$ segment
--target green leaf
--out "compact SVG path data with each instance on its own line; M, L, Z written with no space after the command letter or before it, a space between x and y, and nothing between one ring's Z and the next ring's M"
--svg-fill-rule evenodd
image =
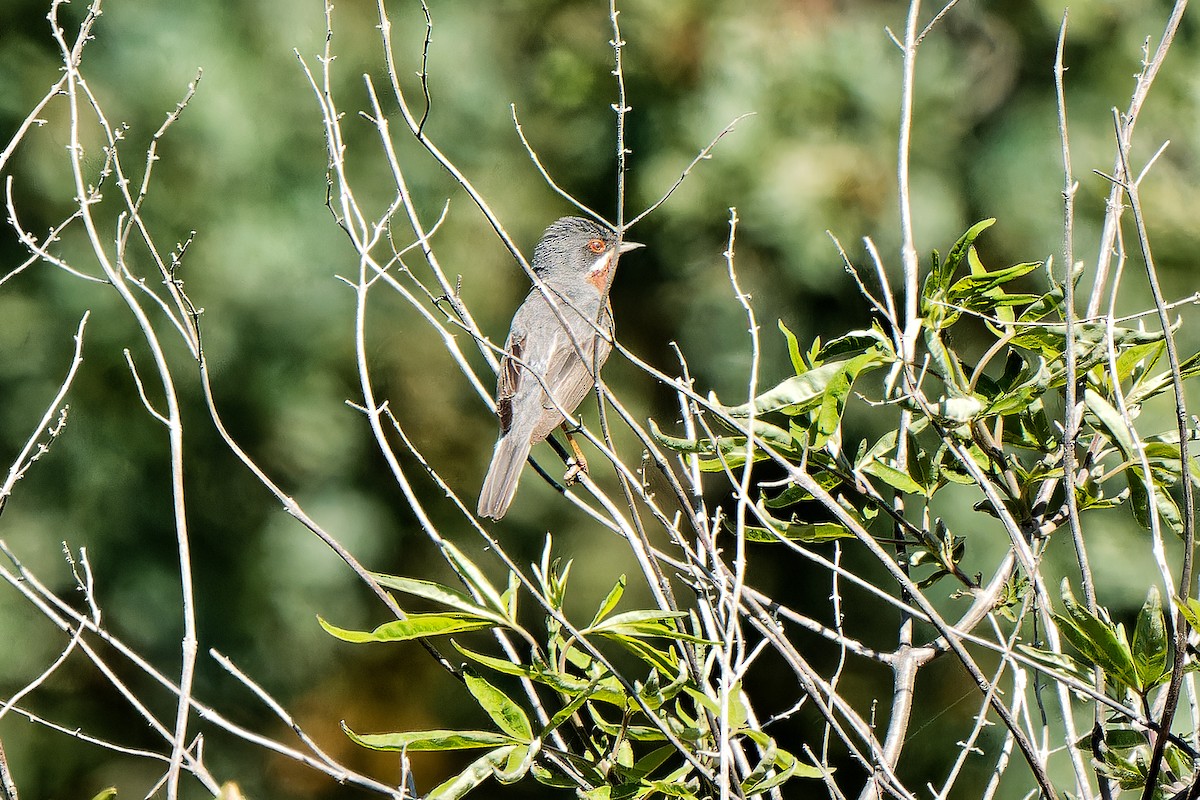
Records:
M952 276L965 257L969 249L981 233L996 223L996 218L989 218L980 221L967 230L958 240L947 256L945 270Z
M940 335L935 331L927 331L925 335L925 343L929 354L933 372L940 378L945 388L947 395L952 398L968 398L972 395L968 390L969 384L957 355L954 351L946 347ZM984 405L980 401L980 408Z
M1126 689L1139 690L1140 684L1131 648L1125 636L1123 626L1113 624L1095 615L1076 601L1071 592L1068 580L1064 579L1062 585L1062 598L1068 616L1054 615L1061 634L1076 648L1085 659L1103 670L1110 681Z
M1117 352L1116 364L1112 378L1120 384L1132 379L1135 383L1127 394L1127 398L1141 391L1145 384L1145 375L1158 361L1165 350L1165 340L1137 345L1129 346ZM1169 372L1167 375L1169 384Z
M1131 502L1137 521L1147 530L1151 529L1150 508L1150 491L1141 466L1137 464L1127 467L1124 471L1130 490ZM1178 506L1166 488L1153 472L1150 483L1153 488L1154 508L1161 520L1178 535L1182 536L1184 531L1184 523Z
M656 780L646 782L646 787L666 797L684 798L688 800L695 800L698 796L694 788L688 784L673 780Z
M787 522L767 513L760 500L759 514L772 527L745 526L745 541L772 544L778 544L783 539L811 544L821 543L843 538L854 538L854 534L841 524L836 522L809 522L797 520L794 515Z
M649 775L669 760L677 752L673 745L665 745L654 749L637 760L631 768L627 768L625 772L631 777L639 780Z
M371 749L385 751L437 751L471 749L515 744L512 738L498 732L471 730L460 731L450 730L433 730L371 734L357 734L343 722L342 727L346 734L359 745Z
M507 613L507 606L500 593L490 582L479 567L470 559L449 541L442 540L440 546L451 565L469 587L476 592L496 614L503 615Z
M505 694L481 677L466 669L463 676L467 688L482 708L501 731L514 739L524 742L533 741L533 732L528 717L520 706Z
M594 705L589 703L586 707L589 716L598 728L608 736L625 736L634 741L645 741L660 742L666 739L665 735L656 727L625 724L618 722L610 722L604 719ZM631 700L629 706L623 711L635 710L638 706Z
M723 457L700 461L700 469L711 472L723 471L726 467L735 468L742 465L745 460L746 436L731 436L697 440L675 437L662 433L654 421L650 419L650 432L652 437L662 445L678 452L693 453L703 456L709 456L720 453ZM792 440L789 434L781 428L756 419L754 428L755 434L760 439L786 454L792 454ZM769 457L765 451L756 448L754 455L755 462Z
M921 294L920 313L930 330L938 330L952 323L957 318L958 314L945 306L946 301L953 277L967 255L974 241L980 234L994 223L995 219L986 219L972 226L954 245L944 262L940 261L936 250L932 255L932 266L922 286Z
M552 769L547 765L535 761L531 766L531 772L536 780L543 785L561 789L576 789L577 781L556 769ZM605 778L593 769L584 771L593 773L595 782L602 782Z
M785 337L791 362L796 375L801 375L808 371L809 367L804 361L801 354L797 338L787 327L782 320L778 320L778 327Z
M1177 606L1193 630L1200 631L1200 601L1193 597L1187 597L1186 602L1177 596L1175 599Z
M1168 370L1151 378L1142 381L1130 391L1126 399L1131 406L1139 404L1154 396L1172 388L1173 384L1171 374ZM1180 363L1181 378L1185 380L1200 374L1200 352Z
M659 672L666 674L671 674L678 668L678 657L671 651L654 647L642 637L620 634L606 633L605 636L636 655L642 660ZM682 638L682 634L667 634L663 633L662 638ZM659 701L646 701L652 707L657 707Z
M982 232L995 223L996 219L986 219L977 223L962 235L952 248L944 262L940 262L936 252L933 255L933 266L926 279L922 292L923 299L932 297L936 294L943 294L949 289L952 278L975 240Z
M499 624L506 625L510 624L504 615L503 610L498 611L481 605L465 593L434 582L398 576L394 576L378 573L372 573L381 586L424 598L469 614L490 618ZM497 595L497 600L502 610L504 605Z
M742 732L746 725L749 713L744 701L741 682L733 684L729 693L727 719L730 730L735 733ZM684 687L684 691L701 707L708 710L715 718L722 718L722 707L718 697L712 697L692 687Z
M763 503L766 508L781 508L813 499L813 495L806 489L798 485L788 485L779 494L768 498ZM830 493L834 488L843 483L843 477L825 469L820 469L817 456L813 454L809 464L812 479L821 487ZM771 541L777 541L777 537L771 537Z
M1025 275L1041 266L1043 262L1025 262L990 272L976 273L960 279L951 286L947 293L949 300L952 304L965 304L974 296L979 295ZM1026 296L1018 302L1023 305L1033 302L1038 299L1037 296Z
M862 472L878 478L894 489L903 493L916 494L925 494L926 490L910 476L902 471L879 461L872 460L856 468Z
M829 379L822 397L816 417L816 435L812 447L821 448L838 430L853 383L862 372L872 369L883 363L878 350L872 349L845 362L838 362L840 367Z
M587 687L573 696L570 701L552 716L548 724L539 734L539 740L543 740L578 711L583 704L589 700L598 681L594 681Z
M1153 507L1160 519L1179 535L1183 534L1184 524L1180 510L1161 480L1153 472L1148 481L1141 466L1133 433L1120 413L1098 393L1089 388L1085 390L1085 407L1096 422L1110 437L1129 465L1123 470L1130 490L1130 500L1135 519L1146 529L1151 529L1151 494L1153 494Z
M1006 387L992 398L983 412L984 416L1008 416L1028 410L1032 404L1046 392L1050 385L1051 375L1044 358L1036 357L1032 362L1028 362L1012 351L1009 364L1017 363L1021 366Z
M92 798L92 800L112 800L117 797L117 789L114 787L110 787L103 790Z
M512 663L506 660L487 656L470 650L453 641L452 645L462 654L482 665L502 673L526 678L544 684L565 695L575 696L581 693L588 693L595 699L619 706L624 706L626 698L623 688L612 676L596 681L581 680L566 673L540 666L528 666Z
M516 573L510 571L508 579L508 584L505 592L502 597L504 605L504 614L507 620L516 620L518 617L518 600L520 593L521 583Z
M713 646L715 642L680 631L673 620L688 617L688 612L665 612L658 610L635 610L614 616L598 625L585 628L582 633L595 633L603 635L614 635L638 637L661 637Z
M589 627L593 627L606 617L617 605L623 594L627 581L626 575L622 574L597 611Z
M801 762L791 754L775 746L772 738L762 731L756 730L747 730L742 733L756 743L761 752L765 754L768 749L774 746L773 762L775 767L788 773L788 777L799 777L813 779L820 779L827 775L832 775L836 770L832 768L825 768ZM766 791L781 781L755 787L753 793L758 794ZM764 754L764 763L767 760ZM747 796L752 793L747 791Z
M1091 388L1087 388L1084 393L1085 409L1090 413L1118 447L1124 459L1131 460L1135 459L1137 455L1137 450L1129 427L1118 410L1113 406L1102 396Z
M1029 323L1038 321L1048 316L1062 318L1064 308L1063 303L1064 293L1062 287L1055 287L1025 309L1019 318L1019 322Z
M1013 346L1037 352L1055 365L1052 371L1052 385L1061 385L1065 380L1066 324L1040 324L1026 327L1018 324L1018 331L1009 342ZM1101 323L1081 323L1075 325L1075 350L1077 366L1077 374L1082 375L1093 366L1107 361L1109 329ZM1162 332L1148 332L1125 328L1112 328L1114 349L1119 353L1131 347L1159 342L1164 338Z
M777 412L793 416L804 412L820 405L833 383L835 392L846 392L844 385L848 376L850 381L863 371L880 366L893 360L876 346L847 362L830 362L814 368L803 374L787 379L754 399L754 403L722 408L730 417L741 418L749 417L752 411L757 415Z
M1135 665L1140 682L1140 688L1143 692L1159 684L1167 675L1169 645L1161 599L1157 587L1151 585L1145 603L1139 613L1135 627L1132 643L1132 651Z
M851 331L832 340L818 349L817 361L824 363L828 361L843 360L858 356L874 349L879 350L888 362L895 361L895 355L892 341L880 326L878 322L874 322L871 328Z
M496 627L497 623L493 619L469 614L449 613L411 614L405 619L385 623L370 632L356 631L339 628L318 617L319 624L330 634L344 641L355 643L405 641L439 635L445 635Z
M1044 650L1025 644L1019 644L1018 649L1049 672L1061 674L1072 677L1086 685L1091 685L1094 677L1090 669L1068 654Z
M494 770L494 775L501 784L513 784L522 779L529 771L538 752L538 749L531 744L518 746L511 748L503 765Z
M424 800L458 800L491 776L502 770L515 746L499 747L479 758L460 773L436 787L426 796Z

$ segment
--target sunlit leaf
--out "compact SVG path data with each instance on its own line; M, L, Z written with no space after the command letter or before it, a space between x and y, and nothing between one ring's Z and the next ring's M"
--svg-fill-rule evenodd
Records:
M1054 614L1060 632L1085 659L1103 670L1110 681L1129 689L1138 689L1139 681L1130 645L1125 636L1123 627L1102 619L1077 602L1070 590L1068 581L1064 578L1062 586L1062 599L1067 612L1066 616Z
M1132 652L1140 683L1140 688L1144 691L1160 683L1167 673L1169 646L1161 599L1157 587L1151 584L1146 600L1138 615L1132 641Z
M378 573L372 574L382 586L427 599L466 613L490 618L501 624L508 622L502 612L481 605L464 592L430 581ZM503 604L496 596L497 601L503 610Z
M617 605L624 592L627 580L625 575L622 574L598 609L589 627L593 627L607 616Z
M823 364L801 375L790 378L755 398L754 403L723 408L725 412L735 418L749 417L752 411L757 415L778 412L793 416L819 406L834 381L836 391L846 391L842 387L849 371L851 380L865 370L877 367L892 360L879 348L875 347L848 362L839 361Z
M1171 373L1167 371L1139 382L1127 395L1127 402L1131 405L1137 405L1148 399L1172 388L1173 384ZM1181 379L1186 380L1200 374L1200 352L1180 363Z
M475 615L449 612L450 613L411 614L405 619L385 623L370 632L349 630L334 626L318 616L318 622L330 634L344 641L355 643L405 641L433 636L452 634L495 627L497 623L492 619Z
M458 800L491 776L502 770L515 746L499 747L478 759L461 772L433 789L429 794L425 796L425 800Z
M1193 630L1200 631L1200 600L1190 596L1184 601L1176 596L1176 602L1177 606Z
M926 489L914 480L911 476L893 467L878 461L871 461L858 467L860 471L878 478L892 488L904 493L917 494L925 494Z
M852 386L860 373L878 366L882 363L878 351L873 349L844 362L839 362L840 368L830 376L818 409L815 428L817 435L812 443L814 447L821 448L833 436L839 427Z
M1019 644L1018 649L1031 659L1052 673L1060 673L1074 678L1085 685L1092 685L1093 677L1091 670L1069 654L1052 652L1024 644Z
M500 730L514 739L525 742L532 741L533 733L528 717L522 708L504 693L481 677L466 669L463 676L467 689Z
M343 721L342 728L351 739L362 746L372 749L387 751L433 751L475 749L516 743L512 738L498 732L471 730L460 731L450 730L433 730L371 734L359 734L353 731Z
M797 338L787 327L782 320L778 320L778 327L785 337L787 344L789 354L795 373L800 375L808 371L809 367L804 361L800 351L799 344Z
M456 641L452 641L452 645L465 656L484 666L502 673L526 678L546 685L565 695L574 696L584 693L599 700L620 706L625 705L625 693L623 687L611 676L595 681L577 678L567 673L543 666L530 666L514 664L506 660L484 655L465 648Z

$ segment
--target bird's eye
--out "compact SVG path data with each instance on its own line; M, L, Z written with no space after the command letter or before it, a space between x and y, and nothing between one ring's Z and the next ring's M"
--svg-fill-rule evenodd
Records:
M594 238L589 241L586 246L588 250L596 254L604 253L606 247L604 240L599 238Z

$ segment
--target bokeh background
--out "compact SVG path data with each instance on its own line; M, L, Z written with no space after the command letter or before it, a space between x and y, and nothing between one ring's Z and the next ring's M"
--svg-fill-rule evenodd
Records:
M326 31L321 4L291 0L107 0L83 67L113 121L128 123L129 165L202 67L197 95L162 144L145 216L165 246L194 236L181 276L199 306L219 404L237 439L281 485L373 569L443 579L445 575L347 400L355 398L352 293L334 277L355 270L354 254L326 208L326 157L317 107L293 48L314 65ZM631 1L621 4L630 113L629 213L651 204L710 139L736 116L751 112L666 204L629 234L650 246L626 259L613 291L620 338L633 352L670 373L679 343L701 388L732 399L745 389L748 347L745 319L728 283L723 258L730 206L738 209L737 268L764 328L764 385L790 371L774 320L781 319L806 342L867 324L870 317L827 231L865 265L861 236L872 236L898 285L898 233L895 181L900 56L884 29L902 30L907 3L863 0ZM66 434L18 486L0 521L0 535L48 584L71 592L61 544L87 548L108 625L170 674L176 667L181 629L164 432L140 407L121 349L146 364L146 347L116 295L42 265L0 287L0 464L14 458L65 371L79 315L93 311ZM315 614L347 627L370 627L386 617L341 563L285 514L214 436L183 347L171 345L186 405L187 474L202 652L215 646L272 691L332 754L387 778L395 761L356 750L337 729L342 718L361 731L482 725L479 712L418 647L348 647L321 633ZM429 133L484 193L519 243L530 249L546 223L571 210L540 178L515 135L509 104L556 181L594 208L615 214L612 54L606 4L597 0L433 1ZM981 0L956 7L921 48L912 155L917 247L945 251L968 225L988 216L1000 221L979 243L985 264L1060 258L1063 182L1051 66L1065 4L1050 0ZM1108 183L1091 170L1112 170L1113 106L1126 107L1146 38L1159 35L1171 4L1157 0L1086 0L1071 7L1066 53L1068 103L1078 191L1077 258L1093 263ZM369 323L374 376L426 456L464 497L474 497L492 445L495 423L422 324L399 300L378 297ZM1136 161L1172 140L1142 191L1168 297L1195 291L1200 51L1195 18L1187 19L1138 127ZM451 202L435 246L479 321L499 341L528 283L468 198L416 145L396 136L414 193L430 220ZM132 798L150 787L151 769L8 715L0 734L25 797L88 797L109 784ZM571 587L581 607L591 607L630 564L612 540L528 474L514 509L498 529L516 553L533 560L547 530L577 563ZM373 2L345 0L335 7L334 74L360 197L382 208L392 193L372 127L353 115L367 108L362 75L384 82ZM60 73L43 0L0 2L0 145ZM134 747L157 744L141 722L83 660L74 658L25 704L60 723ZM977 704L973 691L950 662L930 668L903 773L916 785L937 778ZM61 104L8 165L24 225L42 232L70 212ZM207 731L209 765L256 797L333 798L356 794L214 731ZM1144 538L1119 511L1089 521L1103 603L1125 612L1139 605L1151 576ZM0 699L17 690L57 654L65 642L12 589L0 586ZM829 619L828 577L764 550L753 569L757 584L821 619ZM196 691L239 721L282 736L286 732L237 684L202 654ZM605 376L640 418L675 419L672 395L615 357ZM401 72L414 101L425 23L418 4L390 2ZM889 697L889 675L861 664L844 678L861 705ZM474 553L479 547L427 484L433 514ZM792 747L818 743L818 720L802 714L788 724ZM423 790L452 771L456 758L418 760ZM7 228L0 235L0 274L27 255ZM886 648L895 620L880 613L861 633ZM166 719L174 706L131 671L127 674ZM1143 279L1128 279L1127 311L1146 307ZM761 681L779 680L778 709L794 701L794 686L767 668ZM511 797L541 796L533 784L506 789ZM1196 327L1183 327L1185 350L1197 349ZM985 530L968 545L990 553Z

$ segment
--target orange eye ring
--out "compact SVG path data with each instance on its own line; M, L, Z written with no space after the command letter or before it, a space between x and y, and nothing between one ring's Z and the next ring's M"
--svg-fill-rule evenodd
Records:
M596 254L602 254L606 249L606 245L603 239L597 238L589 240L586 246L589 251Z

